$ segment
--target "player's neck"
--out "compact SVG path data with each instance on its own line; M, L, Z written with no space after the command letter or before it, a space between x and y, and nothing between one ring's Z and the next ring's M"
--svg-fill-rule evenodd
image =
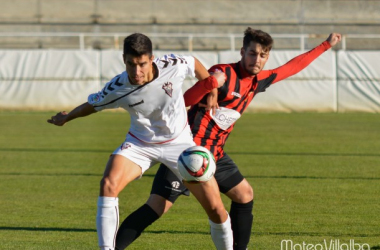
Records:
M254 76L256 75L252 74L246 70L243 62L242 61L242 60L238 62L238 67L240 72L240 76L243 78L251 78L256 77Z
M148 82L150 82L154 80L158 77L158 69L155 63L152 63L152 69L151 73L148 77Z

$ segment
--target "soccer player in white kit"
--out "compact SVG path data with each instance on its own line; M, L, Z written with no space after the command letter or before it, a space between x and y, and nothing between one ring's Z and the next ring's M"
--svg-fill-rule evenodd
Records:
M114 250L116 233L119 225L118 195L128 183L140 177L148 169L157 163L162 163L169 167L172 172L181 179L178 169L177 161L181 152L187 148L194 145L190 129L187 123L187 115L182 92L182 84L187 75L194 76L203 81L204 86L209 89L222 84L224 80L224 74L220 73L210 77L208 72L196 58L188 56L168 55L155 59L152 53L152 44L149 38L142 34L136 33L124 38L123 60L126 66L126 70L112 79L100 92L90 95L87 102L75 108L69 113L63 111L50 118L48 122L61 127L68 121L95 113L104 109L123 108L130 114L131 120L130 128L125 140L112 154L106 166L100 186L100 193L97 204L98 208L96 219L99 247L103 250ZM232 249L233 239L229 216L223 205L215 178L203 183L183 183L197 199L208 214L212 239L217 249Z

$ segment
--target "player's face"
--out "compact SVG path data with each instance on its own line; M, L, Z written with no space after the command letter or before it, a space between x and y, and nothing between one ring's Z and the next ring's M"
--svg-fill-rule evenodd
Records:
M266 63L269 58L269 51L267 50L263 50L262 46L258 43L254 42L251 41L249 46L245 49L244 46L241 50L241 54L242 58L241 60L243 68L251 75L255 75L259 73L264 67Z
M143 55L138 57L130 55L126 54L128 55L123 55L124 62L126 66L126 71L132 84L141 85L142 85L152 80L154 76L153 71L153 65L152 65L154 57L153 56L149 57L149 55Z

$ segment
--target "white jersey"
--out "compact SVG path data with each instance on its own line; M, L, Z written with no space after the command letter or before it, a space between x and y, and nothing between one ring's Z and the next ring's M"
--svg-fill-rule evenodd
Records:
M88 97L88 102L98 111L105 109L111 109L121 107L129 112L131 119L131 123L129 133L133 136L142 141L150 143L161 143L172 140L178 136L187 125L187 113L184 102L182 88L183 82L187 75L195 77L195 61L193 57L187 56L180 56L172 54L155 59L153 63L158 67L158 77L151 82L141 85L133 85L129 82L128 75L126 71L115 77L109 82L105 86L102 91L92 94Z

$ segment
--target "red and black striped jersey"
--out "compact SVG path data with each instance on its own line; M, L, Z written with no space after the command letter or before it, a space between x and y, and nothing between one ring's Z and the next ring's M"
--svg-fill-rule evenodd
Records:
M326 41L309 51L294 58L285 64L275 69L269 70L263 70L256 75L249 75L241 66L240 61L236 63L215 65L210 68L209 72L214 72L221 69L226 75L226 80L223 86L218 89L218 97L219 113L213 116L203 108L197 105L193 105L188 112L189 123L191 127L194 138L194 142L209 149L214 155L217 160L224 155L223 147L229 135L233 129L235 122L246 109L256 94L264 91L272 84L289 77L299 72L310 64L316 58L332 46ZM187 91L184 99L205 94L205 91L200 92L200 88L195 85ZM201 103L206 103L206 95L201 101Z

